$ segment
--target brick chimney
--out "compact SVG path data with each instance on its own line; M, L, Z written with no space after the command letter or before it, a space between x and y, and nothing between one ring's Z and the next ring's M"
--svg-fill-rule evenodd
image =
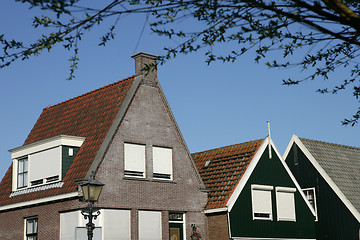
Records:
M156 62L157 56L155 55L150 54L142 52L140 52L136 54L131 57L135 60L135 77L139 76L144 75L145 80L153 82L157 77L157 69Z

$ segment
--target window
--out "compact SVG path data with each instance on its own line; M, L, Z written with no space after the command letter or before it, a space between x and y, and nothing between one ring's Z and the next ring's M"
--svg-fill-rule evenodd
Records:
M161 212L147 211L139 211L139 240L161 240L162 238L162 229L161 216Z
M159 179L172 179L172 150L171 148L157 147L153 147L153 177Z
M170 239L183 240L184 238L183 236L185 235L186 237L186 234L184 234L184 214L180 213L169 213L169 231Z
M26 240L37 240L38 226L38 219L37 217L33 217L31 218L25 219L25 234Z
M17 187L20 188L27 187L28 181L28 158L23 158L18 161L18 174Z
M13 161L12 184L12 192L18 191L16 194L21 194L26 192L25 188L36 187L46 184L52 184L61 181L66 174L76 154L80 148L85 138L73 136L61 135L46 139L9 150L11 153L11 157ZM73 156L68 156L68 150L69 148L73 149Z
M295 193L296 192L296 188L280 187L276 187L276 196L277 216L277 220L280 221L296 221L294 192Z
M60 213L60 240L88 240L86 225L88 223L88 219L84 219L83 215L82 215L80 210L78 211L74 211L70 212ZM104 228L104 224L101 222L99 218L95 218L97 219L93 219L93 223L95 226L93 233L93 240L101 240L105 232ZM105 217L104 210L100 209L101 213L102 219ZM109 227L107 232L111 232L113 230ZM122 222L117 222L115 223L122 224ZM114 239L112 238L105 238L104 239Z
M136 177L145 177L145 145L133 144L129 143L125 143L124 146L124 167L125 171L124 172L125 176Z
M61 146L45 150L40 152L34 153L30 155L30 168L31 172L29 180L32 186L38 185L42 184L47 183L46 178L59 176L61 173ZM46 171L43 170L46 169Z
M87 233L87 228L85 227L76 227L75 232L75 240L87 240L89 239ZM93 231L93 240L101 240L102 238L102 228L100 227L95 227Z
M253 219L256 220L271 220L273 219L272 212L272 192L273 188L272 186L258 185L251 185L252 206L253 214Z
M315 192L315 188L310 188L306 189L303 189L303 191L307 199L315 212L315 217L316 215L315 221L317 221L318 220L317 211L316 197Z
M104 230L103 232L104 236L104 239L108 239L117 240L115 239L124 240L131 240L131 214L130 210L108 209L104 209L102 214Z

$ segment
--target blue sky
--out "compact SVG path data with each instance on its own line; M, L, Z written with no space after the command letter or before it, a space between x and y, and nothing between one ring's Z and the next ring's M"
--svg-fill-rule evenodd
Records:
M359 127L345 127L341 125L341 120L352 115L356 110L358 104L352 96L351 91L347 90L336 95L322 95L314 91L320 87L327 86L323 80L309 81L294 87L282 86L282 79L302 74L299 69L279 70L268 69L264 64L255 64L251 53L241 56L236 63L215 63L208 66L205 62L205 56L201 53L179 56L158 68L158 78L188 146L191 152L195 152L267 137L267 121L271 122L271 136L282 155L293 134L306 138L354 146L358 146ZM159 55L163 54L163 46L174 45L174 42L158 37L146 27L138 45L137 44L146 16L136 15L122 19L115 39L105 47L97 47L102 29L98 28L86 34L89 38L80 43L80 64L75 79L67 82L71 54L60 47L29 60L16 62L9 67L0 70L1 85L0 90L0 177L1 179L12 162L8 150L22 145L42 111L42 109L130 76L134 74L134 62L130 55L140 51ZM43 30L34 30L31 26L31 19L37 12L28 10L26 5L9 0L2 0L0 4L0 32L10 37L34 41ZM329 79L329 84L341 80L341 73Z

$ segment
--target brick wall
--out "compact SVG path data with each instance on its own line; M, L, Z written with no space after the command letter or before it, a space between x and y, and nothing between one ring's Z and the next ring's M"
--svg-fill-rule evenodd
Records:
M229 231L227 213L225 212L221 212L223 213L219 213L209 214L207 216L208 220L208 224L209 240L227 240L230 238L229 235Z
M81 203L77 200L70 200L72 201L67 201L36 206L24 208L22 209L9 211L1 213L0 222L0 240L20 240L24 239L24 219L29 217L36 216L38 217L38 239L55 240L59 240L59 224L60 218L59 211L64 211L76 208L83 207Z
M96 179L106 184L105 185L99 201L99 205L105 207L121 208L137 210L148 210L163 211L163 239L168 239L168 221L164 221L168 219L168 212L181 212L186 213L186 234L185 239L189 238L191 231L191 224L196 224L203 237L202 239L207 239L207 230L206 219L203 210L207 202L207 193L199 191L202 185L185 145L173 119L165 99L158 87L145 81L139 88L127 112L114 137L96 174ZM124 177L124 142L129 143L146 144L146 179L129 179ZM173 149L173 181L155 181L152 177L152 146L158 146L169 147ZM132 235L133 239L137 239L136 232L136 227L134 227Z

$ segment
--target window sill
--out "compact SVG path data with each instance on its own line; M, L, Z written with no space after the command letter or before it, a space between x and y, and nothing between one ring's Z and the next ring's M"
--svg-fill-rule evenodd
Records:
M173 180L163 179L159 179L143 178L127 176L124 176L123 179L126 180L135 180L139 181L154 182L169 183L176 184L177 182Z
M169 183L176 184L177 182L173 180L165 179L152 179L152 182L158 182Z
M130 180L145 181L151 181L151 179L149 178L138 177L124 176L123 179L126 180Z

